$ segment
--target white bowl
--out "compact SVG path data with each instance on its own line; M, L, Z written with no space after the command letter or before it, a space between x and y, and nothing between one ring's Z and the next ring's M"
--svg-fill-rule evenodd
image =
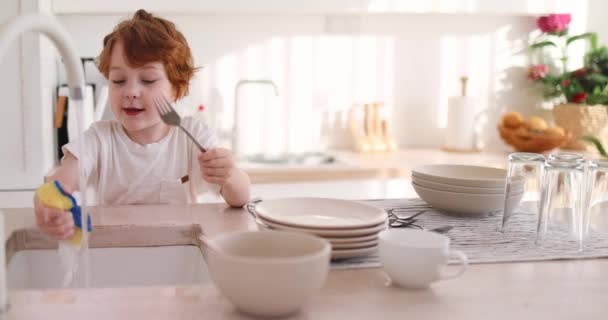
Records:
M468 216L480 216L493 212L503 210L504 206L504 194L482 194L460 193L443 191L426 188L412 182L412 184L415 190L422 200L423 200L433 207L451 213ZM508 200L512 206L517 204L523 195L523 192L511 196Z
M415 167L412 171L412 176L435 182L468 187L487 188L499 188L504 187L506 179L507 171L502 169L487 167L464 165L439 164L437 165L424 165Z
M492 194L504 194L505 190L504 186L500 188L486 188L470 187L447 184L436 182L418 177L412 176L412 181L417 184L423 187L436 190L443 191L463 193L469 193ZM523 191L523 183L513 184L513 192L518 193Z
M255 316L268 317L281 317L289 315L297 311L317 293L323 285L329 270L331 247L328 241L318 237L301 233L278 231L242 231L219 236L210 240L221 249L221 253L211 250L206 250L206 261L213 281L225 297L241 312Z

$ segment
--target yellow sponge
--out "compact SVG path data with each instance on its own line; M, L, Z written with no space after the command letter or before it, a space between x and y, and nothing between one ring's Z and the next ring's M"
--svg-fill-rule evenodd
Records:
M70 210L73 206L73 205L70 199L62 194L56 186L54 182L47 182L41 186L35 191L40 201L47 206L50 207L63 210Z
M82 243L82 232L81 211L80 206L77 205L75 198L71 195L65 192L58 181L52 181L44 184L37 189L36 193L40 201L46 206L62 210L67 210L71 211L75 227L73 235L70 240L71 244L79 248ZM92 230L90 215L86 225L89 232Z

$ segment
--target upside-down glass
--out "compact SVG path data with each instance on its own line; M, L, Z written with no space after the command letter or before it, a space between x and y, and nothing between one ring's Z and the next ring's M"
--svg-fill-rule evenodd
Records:
M543 191L542 190L540 213L538 223L536 244L545 245L558 249L571 249L575 248L579 251L583 250L585 212L584 195L586 187L584 181L584 163L579 161L547 160L544 166Z
M504 233L509 227L509 222L517 207L519 213L534 215L535 221L538 214L540 206L541 184L541 179L543 170L544 156L540 154L532 153L519 152L517 153L511 153L508 158L509 159L505 190L505 202L503 210L503 216L501 230ZM521 199L518 203L510 200L522 193Z
M585 158L581 154L572 152L554 152L556 153L551 153L548 157L549 160L557 160L568 161L581 162L585 162Z
M586 194L587 194L585 206L587 210L584 223L586 233L608 235L608 160L590 160L587 168L586 181Z
M586 160L583 155L579 153L571 152L553 152L548 157L549 160L561 160L565 161L581 163L586 165ZM583 192L583 209L585 209L589 199L587 199L588 191ZM584 180L587 176L586 167L585 165L584 172Z

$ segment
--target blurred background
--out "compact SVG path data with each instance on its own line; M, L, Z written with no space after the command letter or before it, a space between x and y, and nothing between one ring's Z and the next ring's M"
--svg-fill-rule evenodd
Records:
M592 30L598 32L600 41L606 42L608 24L601 13L608 9L608 3L600 0L579 1L537 0L323 0L295 1L261 0L187 1L149 1L4 0L0 5L0 22L5 22L16 15L29 12L41 12L55 15L72 36L81 57L90 91L85 108L89 121L113 118L107 107L107 82L98 72L93 61L101 51L103 38L120 21L141 8L174 21L192 47L196 66L202 67L191 83L189 96L178 102L180 114L198 117L217 130L224 144L229 147L238 140L238 154L246 159L284 159L286 155L329 154L333 151L362 152L420 149L438 149L445 146L449 98L464 95L474 98L465 111L471 120L471 149L501 152L509 149L500 139L495 126L504 112L512 111L543 116L550 112L538 91L526 78L531 57L528 46L540 34L535 22L539 16L551 13L571 13L570 33L574 34ZM66 97L64 67L53 46L40 35L24 35L0 63L3 106L0 110L0 129L3 134L0 144L0 190L29 189L39 184L41 177L61 158L59 147L70 139L70 108ZM581 42L571 46L569 63L573 69L580 65L587 43ZM360 140L371 133L385 144L377 150L372 142Z

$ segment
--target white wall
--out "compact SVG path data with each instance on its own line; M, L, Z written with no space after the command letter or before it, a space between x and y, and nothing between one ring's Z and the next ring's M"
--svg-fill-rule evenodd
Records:
M589 31L593 31L598 33L599 37L598 38L600 42L605 45L608 45L608 19L606 19L606 15L608 12L608 1L602 0L588 0L589 11L587 27Z

